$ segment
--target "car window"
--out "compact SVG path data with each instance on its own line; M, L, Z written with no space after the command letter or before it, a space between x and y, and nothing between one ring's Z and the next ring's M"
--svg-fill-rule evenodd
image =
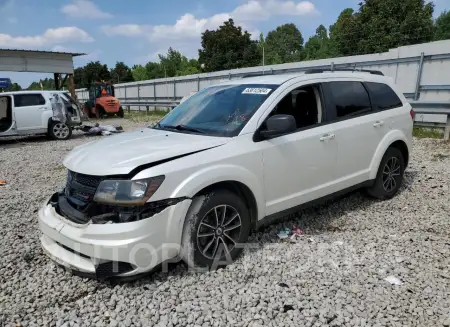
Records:
M369 96L366 90L361 82L353 81L338 81L336 82L329 82L329 88L332 97L334 101L336 113L337 118L341 118L349 116L357 115L365 111L371 111L371 104Z
M396 108L404 106L402 102L395 92L393 91L391 87L386 84L380 83L370 82L366 82L365 84L370 94L372 105L375 110L384 110Z
M322 116L320 102L316 95L319 85L306 85L295 89L290 92L278 102L273 111L268 115L271 116L281 114L285 114L293 116L296 122L297 129L304 129L302 128L313 126L321 122L320 117Z
M218 136L237 136L242 129L256 111L267 98L277 87L277 85L255 84L233 84L229 85L224 85L208 87L193 95L180 104L164 117L155 128L169 129L174 131L183 132L194 132L193 129L198 130L202 134ZM178 126L178 129L173 129Z
M15 107L22 107L31 106L44 105L45 101L44 97L40 94L18 94L14 95L14 103Z

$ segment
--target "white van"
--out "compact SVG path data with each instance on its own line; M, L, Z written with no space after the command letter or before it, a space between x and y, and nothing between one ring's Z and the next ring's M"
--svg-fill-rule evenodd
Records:
M65 140L71 138L73 127L81 124L81 112L76 103L67 91L17 91L0 93L0 137L4 137L45 134L54 139L59 140ZM52 100L55 94L58 94L65 104L65 111L66 121L62 122L54 119L54 113L52 105Z

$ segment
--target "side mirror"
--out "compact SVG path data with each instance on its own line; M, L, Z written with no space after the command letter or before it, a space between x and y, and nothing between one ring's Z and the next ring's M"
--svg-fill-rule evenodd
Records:
M293 132L296 130L296 123L295 119L292 115L278 114L280 115L275 115L269 118L266 122L266 128L259 131L260 136L264 139L266 139L274 137Z

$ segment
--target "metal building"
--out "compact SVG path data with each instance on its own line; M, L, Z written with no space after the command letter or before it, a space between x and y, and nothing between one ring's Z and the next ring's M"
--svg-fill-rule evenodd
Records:
M84 55L84 53L74 53L58 52L44 51L26 50L0 49L0 71L25 72L48 73L53 73L56 87L56 89L60 89L67 79L68 81L68 87L71 94L75 97L75 89L73 76L74 72L73 63L73 57Z

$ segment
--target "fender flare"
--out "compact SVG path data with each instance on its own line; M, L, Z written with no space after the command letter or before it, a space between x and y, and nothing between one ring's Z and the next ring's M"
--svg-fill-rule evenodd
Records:
M406 145L410 154L410 145L409 141L405 135L401 131L397 130L393 130L386 134L385 136L378 146L372 159L370 167L370 172L369 179L372 180L376 178L380 163L384 155L387 150L394 142L399 141L403 141Z

